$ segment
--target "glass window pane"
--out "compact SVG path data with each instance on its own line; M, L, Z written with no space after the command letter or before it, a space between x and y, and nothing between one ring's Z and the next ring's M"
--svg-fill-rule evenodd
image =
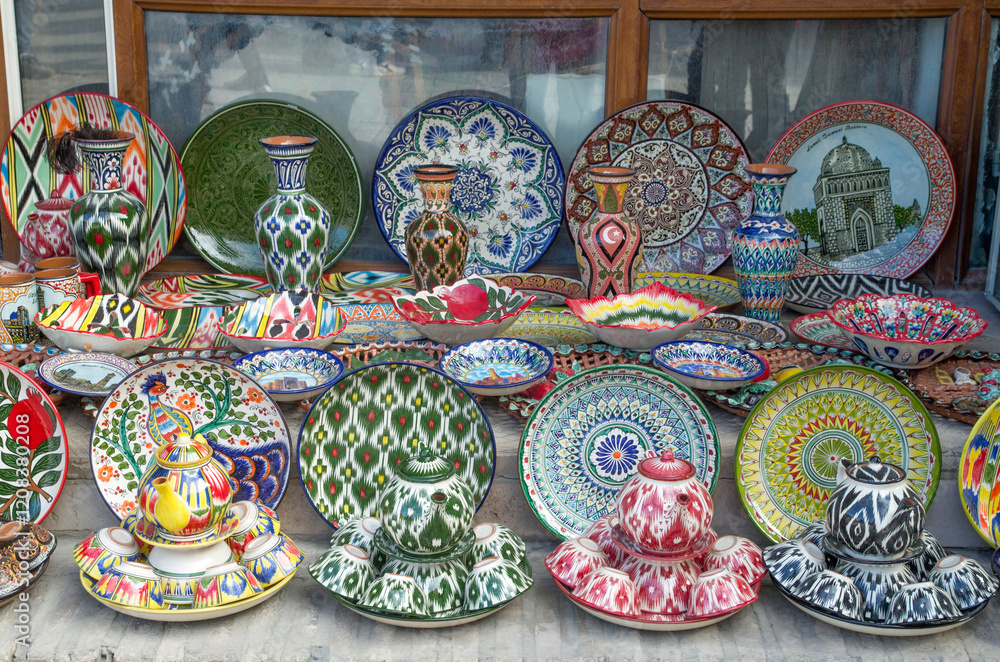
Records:
M762 161L775 143L794 122L827 105L848 100L874 100L896 104L915 113L933 127L936 123L947 18L891 19L785 20L658 20L650 22L648 99L677 98L701 105L722 117L742 136L753 160Z
M993 19L991 27L990 49L982 127L980 141L978 166L975 170L976 176L976 196L973 211L973 231L969 259L969 268L986 268L989 257L987 253L992 245L998 189L1000 185L1000 88L998 78L1000 74L1000 21ZM992 292L998 291L994 285Z
M409 113L434 98L459 94L481 94L510 104L538 123L554 143L565 167L589 131L603 118L608 19L449 19L286 17L149 12L145 13L151 116L179 148L202 120L221 107L238 100L258 98L285 99L311 110L331 124L350 146L359 162L369 194L366 200L366 217L346 260L396 261L396 257L380 234L370 207L371 174L380 149L394 127ZM572 245L561 232L542 263L575 263Z
M74 0L70 3L62 2L40 2L36 0L16 0L14 4L17 40L20 68L23 107L25 111L47 98L66 92L86 91L108 93L108 64L103 0Z

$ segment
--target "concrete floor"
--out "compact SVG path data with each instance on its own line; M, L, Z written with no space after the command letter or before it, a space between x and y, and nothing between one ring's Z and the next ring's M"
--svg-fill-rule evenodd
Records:
M303 571L275 598L249 611L214 622L163 625L129 618L100 606L81 588L70 550L88 531L117 523L96 493L89 463L90 422L72 400L60 408L68 431L71 458L69 477L58 504L45 523L59 538L60 544L45 575L30 589L31 646L16 645L14 605L0 608L0 650L12 659L29 660L313 659L558 659L808 660L1000 660L1000 605L993 603L971 623L951 632L929 637L901 639L856 634L818 622L789 605L772 586L764 584L759 601L730 620L702 630L678 633L648 633L614 626L584 614L560 595L541 563L556 542L535 519L525 501L518 481L516 460L522 425L490 400L484 402L498 443L495 484L476 520L504 522L529 542L536 582L532 590L492 618L460 627L433 631L413 631L373 623L343 609ZM969 426L934 415L943 451L941 485L926 526L947 546L988 562L989 551L967 522L958 497L956 467ZM715 530L764 542L743 512L734 483L733 453L743 419L710 405L722 444L723 462L715 496ZM297 479L293 479L279 510L285 529L313 559L327 547L330 530L308 504ZM1000 316L981 294L948 293L961 304L975 306L993 325L973 347L1000 351ZM282 405L290 427L297 433L304 414L296 407Z

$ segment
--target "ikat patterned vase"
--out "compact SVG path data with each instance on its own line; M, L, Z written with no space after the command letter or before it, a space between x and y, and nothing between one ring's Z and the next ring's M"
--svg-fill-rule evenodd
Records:
M424 200L424 213L410 221L405 230L405 243L410 269L419 291L427 291L441 285L451 285L463 278L469 242L469 234L462 222L452 213L450 196L453 181L460 169L456 166L430 164L413 167L414 175L420 186Z
M113 138L96 140L79 139L74 141L82 154L89 177L90 191L79 198L69 210L70 227L78 258L86 271L98 273L103 293L121 293L131 297L137 293L147 256L147 238L149 234L149 222L146 206L139 197L124 189L122 183L122 164L134 135L120 131Z
M330 224L330 215L320 202L305 190L306 174L309 157L318 141L316 137L282 135L263 138L260 142L273 164L277 181L277 192L260 206L255 216L255 232L269 283L275 291L294 289L302 287L315 291L319 284L324 270Z
M776 164L752 164L745 167L754 191L754 213L739 223L733 231L731 246L734 267L746 316L778 324L789 279L795 267L799 251L799 234L795 226L781 214L781 206L784 187L797 169L789 166Z
M578 258L582 279L588 289L590 298L601 296L612 298L617 295L631 293L638 271L642 247L640 226L624 214L623 209L626 191L635 174L632 169L617 167L591 167L587 172L596 193L599 210L578 228Z

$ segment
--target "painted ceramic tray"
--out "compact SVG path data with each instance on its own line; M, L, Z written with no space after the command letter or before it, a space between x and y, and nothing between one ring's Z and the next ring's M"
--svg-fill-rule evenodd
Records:
M75 199L89 191L89 180L82 171L66 175L56 174L49 166L44 154L46 142L54 136L78 126L85 121L95 126L128 132L136 136L125 155L122 171L124 188L141 198L146 204L149 213L148 254L144 270L148 271L161 262L179 240L188 210L188 200L180 161L167 137L147 116L125 102L109 96L89 92L56 96L33 107L15 124L5 146L0 164L0 191L5 211L22 241L27 225L27 216L35 211L34 203L54 195Z
M226 306L235 305L270 294L271 288L266 278L246 275L212 274L168 277L144 283L139 289L136 299L145 304L161 310L202 306Z
M299 437L299 469L306 495L317 512L335 529L343 520L375 514L381 487L390 477L399 462L426 447L448 458L472 489L477 505L481 505L490 489L494 474L495 448L493 433L485 413L473 395L439 371L420 365L405 363L382 363L367 366L347 374L315 401L307 416Z
M955 210L957 190L951 159L941 138L922 120L901 108L874 101L853 101L827 106L800 120L779 139L765 161L793 166L798 171L783 191L782 211L796 225L806 244L799 256L793 276L841 272L905 278L917 271L942 243Z
M77 395L86 396L106 396L123 380L139 367L131 361L111 354L101 353L71 353L50 357L39 366L38 372L40 379L53 388Z
M787 339L787 333L780 325L744 316L724 313L710 313L701 319L691 332L686 334L682 339L724 343L732 346L741 347L749 343L766 343L781 342Z
M26 374L7 363L0 362L0 518L25 520L22 514L26 514L28 521L42 522L52 510L62 491L68 471L69 448L65 427L55 404Z
M442 616L419 618L399 616L368 609L356 603L350 601L343 596L330 591L330 594L343 606L355 613L378 623L400 627L419 629L436 629L450 627L454 627L481 620L494 614L510 605L517 597L490 608L471 612L460 610L457 614Z
M720 277L697 274L669 273L641 273L636 277L634 284L636 289L650 285L655 282L660 282L670 288L682 293L687 293L711 306L716 306L720 309L739 304L741 300L737 282L733 280Z
M500 102L472 97L453 97L428 103L404 119L391 133L376 161L372 191L375 216L386 241L404 263L408 263L404 241L405 227L424 210L423 198L413 174L413 167L425 163L455 164L460 167L451 190L451 209L471 233L465 275L524 271L539 260L554 240L562 220L564 181L563 168L552 142L534 122L518 111Z
M742 428L736 451L736 478L741 500L754 525L770 540L778 542L792 537L806 525L824 517L826 502L837 483L837 470L843 458L856 463L877 454L884 461L901 466L926 507L931 505L939 483L941 452L937 433L928 411L910 391L893 378L872 369L857 366L829 365L807 370L781 382L756 405Z
M933 296L931 292L921 285L901 279L863 274L828 273L810 276L802 276L790 279L785 297L785 305L792 310L804 313L813 313L827 310L832 304L841 299L855 299L862 294L871 293L889 296L901 293L914 294L922 298L929 298Z
M976 424L980 417L1000 393L1000 353L960 350L948 359L929 367L916 370L902 370L900 380L918 395L929 409L951 419L972 425ZM961 368L968 371L971 378L971 383L955 379L956 370Z
M90 460L99 493L116 516L122 518L134 510L138 482L157 447L181 434L202 433L212 446L216 457L240 486L233 501L253 499L273 508L280 503L288 483L291 447L289 431L278 406L266 391L241 372L222 363L204 358L174 358L148 364L124 380L105 400L97 414L91 440Z
M586 287L583 282L577 279L562 276L538 273L504 273L490 275L499 285L523 292L536 297L533 305L537 307L562 306L567 298L586 298L587 294Z
M578 228L597 211L596 197L587 174L588 167L612 165L632 168L637 172L625 195L625 213L640 224L643 237L643 270L650 272L709 273L719 267L730 254L730 230L753 211L753 196L743 168L750 162L746 150L736 132L721 119L704 109L684 102L663 100L640 103L622 110L603 121L582 144L570 167L566 189L567 222L575 244Z
M358 304L343 304L338 306L345 321L345 328L334 338L334 344L345 344L379 342L391 342L416 340L424 337L401 317L392 303Z
M331 266L346 252L360 225L363 214L363 181L358 165L350 149L333 128L307 110L287 102L256 100L235 103L219 110L206 119L188 139L181 152L181 159L189 186L189 209L185 232L193 247L206 261L223 272L264 276L263 260L255 239L254 216L259 207L276 189L273 166L258 141L263 137L280 134L294 134L318 137L318 141L310 157L306 174L306 189L329 211L331 222L327 251L327 267Z
M597 338L585 327L583 323L571 310L535 310L529 309L524 311L515 323L505 332L504 336L528 340L545 346L552 347L563 345L589 344L598 342Z
M844 337L839 328L833 323L825 312L818 312L801 316L790 322L789 327L793 334L806 343L815 344L843 349L853 349L851 342Z
M561 539L582 535L594 521L614 511L618 491L650 450L659 453L668 449L696 466L696 476L713 491L718 477L720 457L719 440L711 417L699 399L688 389L656 369L638 366L618 365L585 370L557 384L537 406L523 432L519 454L520 479L527 501L541 523Z
M958 470L960 492L964 510L976 531L993 547L1000 547L1000 470L1000 436L997 432L1000 421L1000 406L999 401L990 406L974 426L965 444L960 458Z

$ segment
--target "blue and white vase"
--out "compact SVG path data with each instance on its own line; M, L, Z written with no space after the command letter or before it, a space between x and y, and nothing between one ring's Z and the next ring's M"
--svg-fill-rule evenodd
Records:
M782 191L796 169L790 166L775 164L752 164L745 167L754 191L755 212L736 226L732 233L731 248L734 267L746 316L774 323L778 323L789 279L795 267L799 251L799 234L796 227L781 214Z
M262 204L255 215L255 232L269 282L275 291L303 288L317 291L325 266L330 225L330 215L320 202L305 190L308 159L317 141L316 137L283 135L264 138L259 140L273 163L277 181L277 192Z

